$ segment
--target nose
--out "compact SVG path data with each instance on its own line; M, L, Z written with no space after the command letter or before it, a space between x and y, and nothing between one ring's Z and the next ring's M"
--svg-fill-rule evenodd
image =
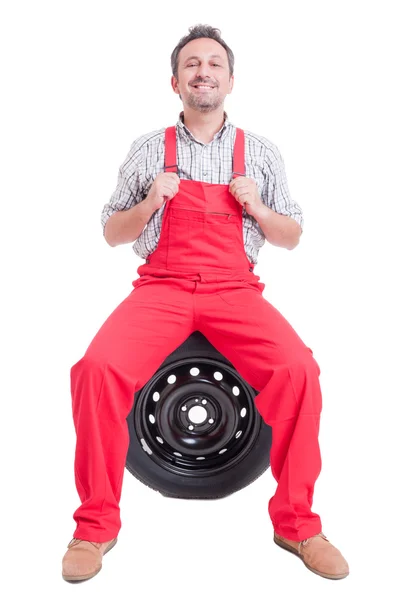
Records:
M212 81L211 72L210 68L208 64L204 62L197 66L196 77L200 78L204 80L208 80Z

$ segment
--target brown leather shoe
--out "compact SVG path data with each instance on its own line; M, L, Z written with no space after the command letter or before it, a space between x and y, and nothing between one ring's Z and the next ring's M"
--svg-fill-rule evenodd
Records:
M314 536L299 542L289 540L280 536L274 532L274 542L284 549L295 554L301 558L308 569L320 576L331 579L342 579L349 575L349 567L347 562L337 548L333 546L322 532Z
M62 562L62 576L65 581L72 582L84 581L93 577L102 569L102 557L114 547L117 541L117 538L107 542L101 543L87 541L73 538L68 545L68 550L64 556Z

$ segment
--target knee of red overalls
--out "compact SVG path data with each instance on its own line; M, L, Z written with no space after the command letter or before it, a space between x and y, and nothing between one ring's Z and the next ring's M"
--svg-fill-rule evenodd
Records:
M317 368L318 376L321 374L321 370L319 365L314 356L313 357L313 352L311 348L307 346L306 347L306 348L309 352L311 355L312 359L315 364L316 370Z
M273 366L265 366L266 378L266 384L255 398L255 404L266 422L270 425L274 423L297 418L298 415L320 415L322 408L322 397L319 379L320 371L319 365L313 356L312 350L306 346L293 352L281 352L280 356Z
M80 418L96 413L104 417L117 422L126 418L131 411L134 399L134 393L137 386L137 378L120 367L112 363L103 360L99 357L94 357L86 354L77 362L73 365L70 371L70 378L73 418L76 424Z

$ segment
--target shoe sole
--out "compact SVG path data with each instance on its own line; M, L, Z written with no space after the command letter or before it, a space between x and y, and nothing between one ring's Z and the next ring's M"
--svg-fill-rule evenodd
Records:
M278 546L300 558L306 567L312 572L322 577L335 580L343 579L349 575L349 572L337 575L329 574L318 571L309 566L304 560L304 558L300 555L296 549L285 543L274 536L274 541Z
M87 575L75 576L66 576L62 575L63 579L68 582L75 583L85 581L92 578L98 574L102 568L102 563L101 566L94 572ZM117 542L117 538L111 542L106 549L103 554L104 557L107 552L108 552L115 546Z

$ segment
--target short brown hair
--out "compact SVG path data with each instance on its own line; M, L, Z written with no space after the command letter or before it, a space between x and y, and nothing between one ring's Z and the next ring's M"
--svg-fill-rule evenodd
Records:
M227 53L229 66L230 76L232 76L234 71L234 55L232 51L221 37L221 32L219 29L206 25L199 24L189 28L189 34L180 39L178 44L173 51L171 57L171 66L173 75L178 79L177 75L178 71L178 59L180 51L186 44L195 39L204 38L209 38L214 40L224 47Z

